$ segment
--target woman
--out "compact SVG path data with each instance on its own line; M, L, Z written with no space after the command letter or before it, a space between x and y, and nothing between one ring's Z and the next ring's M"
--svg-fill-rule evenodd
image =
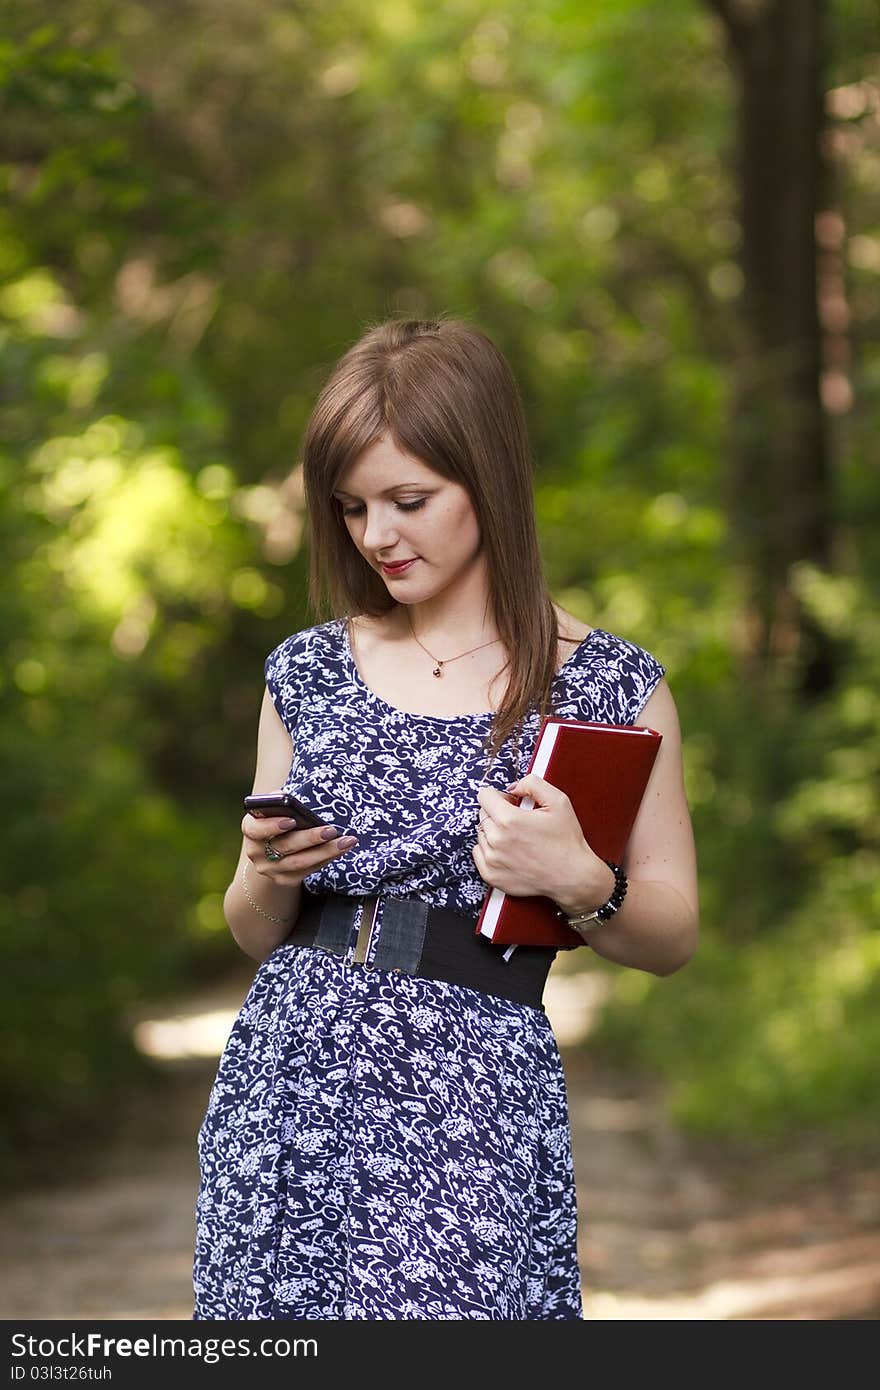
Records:
M253 791L290 789L332 828L296 829L290 819L243 817L240 863L224 899L227 921L239 946L261 964L227 1043L199 1135L200 1176L194 1273L195 1319L423 1319L546 1320L582 1318L574 1180L563 1070L540 993L555 950L520 946L509 958L473 931L487 887L551 897L570 918L604 908L583 936L606 959L664 976L683 966L695 950L698 914L694 845L685 795L676 708L656 658L623 637L585 626L550 602L538 550L526 432L518 392L506 362L488 338L465 322L390 322L370 330L337 364L316 404L306 433L303 474L311 529L311 599L319 612L326 587L335 618L288 637L268 658ZM566 795L526 770L541 720L550 711L562 717L650 725L664 737L622 866L606 864L587 845Z

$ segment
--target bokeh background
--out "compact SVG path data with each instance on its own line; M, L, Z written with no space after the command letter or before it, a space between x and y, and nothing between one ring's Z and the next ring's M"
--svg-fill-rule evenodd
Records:
M222 920L222 898L239 849L240 797L251 785L264 656L287 634L311 623L298 451L303 426L327 368L367 325L389 315L465 314L496 338L521 383L533 439L536 507L553 596L582 619L639 641L664 662L679 709L700 868L702 939L697 958L666 980L576 952L563 968L591 975L590 1057L657 1082L670 1120L688 1137L758 1156L808 1144L839 1162L880 1150L880 617L875 604L880 563L880 28L875 0L389 0L27 0L6 0L0 37L0 424L2 875L0 902L0 1093L4 1118L0 1174L8 1190L59 1176L59 1155L106 1144L126 1096L163 1093L165 1074L134 1024L146 1008L248 967Z

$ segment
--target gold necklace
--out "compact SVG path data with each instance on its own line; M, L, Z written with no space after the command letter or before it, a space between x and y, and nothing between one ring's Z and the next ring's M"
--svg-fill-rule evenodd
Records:
M408 608L407 609L407 618L410 628L411 633L417 643L436 664L432 672L433 676L439 678L442 674L441 668L445 665L483 647L499 642L500 638L495 639L462 653L455 657L442 660L435 657L419 640L416 636L413 630Z

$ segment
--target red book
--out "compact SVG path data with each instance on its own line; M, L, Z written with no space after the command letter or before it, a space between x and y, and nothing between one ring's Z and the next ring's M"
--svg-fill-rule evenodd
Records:
M528 770L567 793L588 844L600 858L621 864L663 735L648 727L544 718ZM557 915L556 904L546 896L513 896L491 887L483 902L475 930L497 944L571 947L587 943ZM519 800L522 807L534 807L533 797L525 796Z

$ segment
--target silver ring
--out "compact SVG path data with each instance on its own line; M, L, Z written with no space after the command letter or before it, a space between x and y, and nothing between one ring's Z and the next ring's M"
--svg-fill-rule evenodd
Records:
M273 862L281 861L285 856L281 853L272 845L271 840L267 840L264 849L265 858Z

